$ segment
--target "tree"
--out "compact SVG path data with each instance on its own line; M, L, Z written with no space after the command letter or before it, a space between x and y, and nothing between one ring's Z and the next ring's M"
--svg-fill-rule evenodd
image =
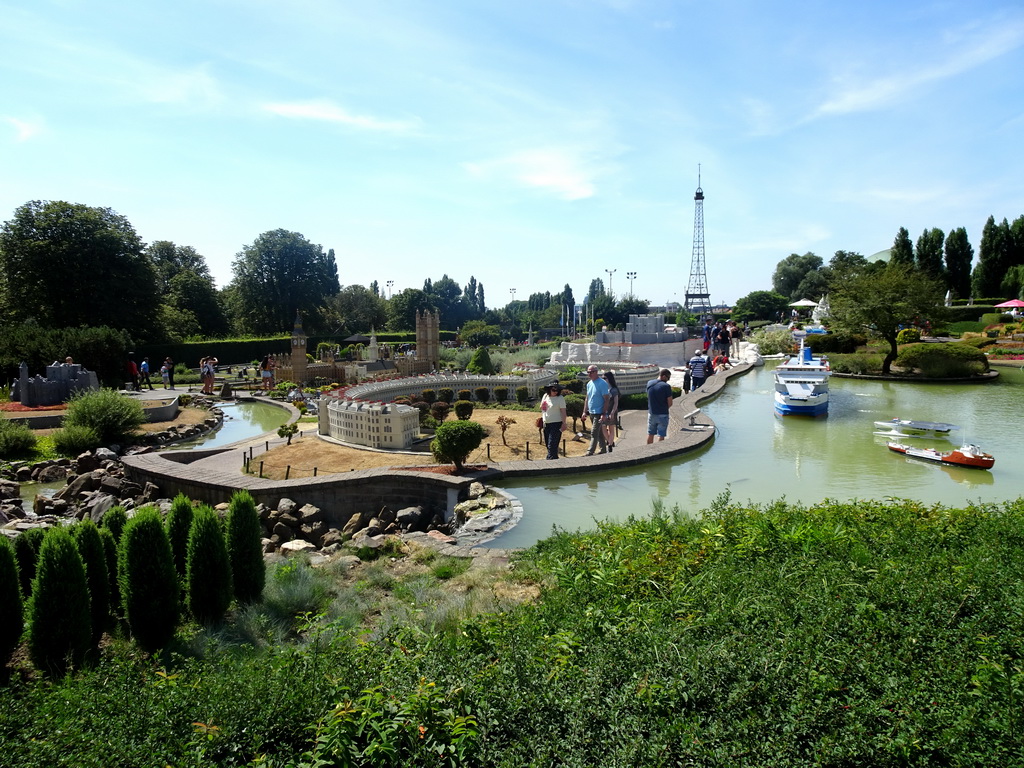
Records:
M585 398L579 394L569 394L565 396L566 406L566 414L573 419L573 425L572 429L573 433L577 433L577 420L583 415L585 403Z
M93 648L97 646L108 621L109 611L109 578L104 548L98 527L87 517L72 528L72 534L84 566L90 599L91 613L92 640Z
M453 330L459 327L468 317L467 307L463 300L463 292L458 283L445 274L440 279L431 283L428 278L424 291L430 296L433 303L440 315L440 327L447 330Z
M915 250L915 264L919 269L932 276L944 280L943 255L943 248L945 236L941 228L925 229L918 239Z
M126 524L119 544L118 557L118 576L123 612L131 633L141 648L151 652L164 647L174 634L179 616L178 583L170 546L159 514L153 506L141 509Z
M642 315L647 313L649 308L648 302L632 296L626 296L616 303L614 309L614 322L617 324L624 324L629 321L630 315Z
M157 299L156 274L151 262L143 253L141 240L127 219L108 208L96 208L64 202L33 201L20 206L0 230L0 311L10 320L18 322L32 318L45 328L104 326L130 331L139 340L150 338L155 327L153 309Z
M435 307L432 297L420 290L409 288L397 294L388 302L388 329L395 331L406 331L415 329L415 319L417 311L433 311Z
M183 270L174 275L169 281L167 291L164 297L165 304L175 313L187 313L194 317L202 336L218 336L226 334L229 329L227 314L220 293L216 290L213 281L192 270ZM175 326L171 325L168 330L173 330Z
M194 516L194 510L190 499L183 493L178 493L172 501L170 509L164 519L164 524L171 550L177 575L183 584L187 573L187 553L188 541Z
M777 265L772 277L773 289L776 293L787 296L791 302L804 297L800 292L808 287L805 282L809 275L815 274L822 268L823 260L813 253L809 252L801 256L794 253L782 260ZM815 283L811 292L817 292L817 287Z
M204 257L191 246L178 246L173 242L165 240L157 240L146 247L145 253L152 263L157 276L157 290L161 295L168 291L172 279L177 275L183 272L191 272L213 285L213 280Z
M360 285L353 284L345 287L327 302L335 317L331 319L339 326L347 329L352 332L368 332L373 329L383 329L387 321L387 302L375 294L372 290Z
M493 362L491 360L486 346L481 346L475 350L467 366L467 371L474 374L491 375L495 373Z
M464 463L469 454L478 448L485 436L484 428L477 422L465 420L450 422L445 422L437 426L434 438L429 445L436 460L440 463L450 462L454 464L456 474L463 470Z
M207 506L201 506L195 512L189 535L187 550L187 579L186 584L188 605L192 615L199 623L209 626L219 623L223 618L232 598L231 567L226 544L219 519L213 509Z
M587 293L586 300L588 303L605 294L605 289L603 281L601 278L594 278L591 282Z
M1010 237L1009 226L1005 218L1000 226L996 224L993 216L990 216L984 226L979 247L979 262L975 267L971 277L971 288L974 296L980 298L990 298L998 296L1001 283L1009 266Z
M240 604L249 604L258 601L262 595L265 583L266 572L262 546L262 531L259 516L254 499L247 491L242 490L233 494L230 502L227 521L227 544L231 564L232 582L235 597Z
M901 226L890 251L890 263L910 265L914 263L914 256L913 245L907 229Z
M779 313L787 310L789 300L786 296L770 291L755 291L736 301L732 315L733 319L740 321L756 319L776 319Z
M20 640L24 628L23 617L23 604L14 549L7 536L0 536L0 670L4 667Z
M63 676L70 667L79 667L91 645L90 598L83 561L67 528L55 527L47 531L40 549L37 572L33 584L29 608L29 652L35 666L50 675Z
M303 317L307 332L317 330L322 326L321 311L328 297L336 295L340 290L336 265L320 246L311 243L299 233L278 229L263 233L250 245L244 246L233 261L232 299L231 313L243 331L254 333L278 333L292 328L297 312Z
M476 347L499 344L501 340L501 331L499 327L494 325L489 325L480 320L473 320L466 323L460 330L460 338L463 343L472 347Z
M970 279L974 251L969 241L966 229L962 227L950 231L945 240L944 250L946 285L955 297L960 298L969 297L971 288Z
M942 303L942 286L935 278L912 266L891 263L883 270L856 269L837 274L829 296L831 321L835 329L853 333L869 333L884 339L891 346L883 361L882 371L886 376L898 354L897 337L901 328L927 319L936 320L941 313Z

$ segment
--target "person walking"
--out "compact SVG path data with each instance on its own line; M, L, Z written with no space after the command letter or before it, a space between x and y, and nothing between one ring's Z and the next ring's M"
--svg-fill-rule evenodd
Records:
M553 460L558 458L558 450L561 436L567 425L566 399L561 395L561 388L559 384L553 383L547 386L541 404L544 442L547 448L546 460Z
M604 378L609 386L609 401L608 414L604 421L604 429L608 452L612 452L614 448L616 440L618 423L619 392L613 371L605 371Z
M708 365L703 350L697 349L694 355L690 360L688 365L691 373L692 387L691 391L695 391L702 386L706 378Z
M652 444L656 434L660 441L664 441L666 436L669 422L669 410L673 402L672 389L668 382L671 375L669 369L662 369L657 378L649 380L646 387L648 400L648 430L647 445Z
M148 385L150 390L154 390L150 377L150 369L148 357L144 357L139 365L140 387Z
M603 428L602 420L608 411L609 401L609 387L607 382L599 377L597 365L590 365L587 370L589 380L586 387L585 403L583 417L591 416L591 438L587 455L594 455L595 451L601 454L607 453L607 445Z
M139 391L139 369L133 357L130 356L126 364L126 372L130 382L129 387L131 391Z
M173 390L175 389L174 374L174 362L168 355L163 363L162 370L165 368L167 372L167 381L169 384L169 389Z

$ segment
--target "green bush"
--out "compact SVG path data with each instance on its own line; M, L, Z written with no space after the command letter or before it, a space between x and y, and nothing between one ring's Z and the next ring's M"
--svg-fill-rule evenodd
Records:
M647 410L648 406L648 398L646 392L641 393L635 393L627 395L621 395L619 401L619 410Z
M982 351L969 344L957 343L921 343L907 346L901 349L895 363L902 368L919 370L923 376L930 378L960 378L974 376L988 371L988 359Z
M130 441L140 426L146 422L146 417L141 404L138 400L122 395L110 388L78 393L71 398L68 404L64 422L65 427L85 426L93 428L98 434L101 445L122 444Z
M1004 313L986 313L981 316L980 320L983 325L989 326L1013 322L1012 315Z
M437 422L443 422L447 417L451 408L450 404L442 400L436 402L431 405L431 415Z
M456 472L461 472L465 461L469 454L478 448L485 436L485 430L479 423L465 420L446 422L438 426L434 438L429 445L437 463L445 463L450 462L454 464Z
M858 353L854 354L837 354L829 356L830 369L834 372L861 375L881 372L883 360L883 356L877 354Z
M473 354L466 368L468 372L476 374L491 375L495 374L495 368L492 362L488 351L486 347L479 347Z
M477 401L483 403L489 402L491 394L489 387L478 387L473 390L474 397Z
M5 536L0 536L0 668L7 664L12 652L18 645L24 628L22 595L14 549L9 539Z
M921 338L920 330L916 328L904 328L899 331L897 335L897 344L902 345L920 342Z
M467 401L472 401L472 394L471 390L465 389L459 389L457 395L458 393L458 400Z
M18 535L14 540L14 550L17 563L22 594L26 599L31 595L32 583L36 574L39 552L46 530L42 528L32 528Z
M187 586L188 606L193 617L199 623L210 626L221 622L232 598L231 565L220 521L215 511L208 506L202 505L195 511L188 541L187 560Z
M805 345L811 349L815 354L854 353L858 347L866 343L866 339L863 335L852 334L827 333L829 334L808 334L805 339Z
M104 514L101 521L102 527L108 529L111 533L114 539L115 543L119 543L128 520L127 513L123 506L117 505L107 510Z
M574 394L582 394L585 388L585 383L581 380L577 378L573 378L564 383L564 387Z
M67 425L54 432L52 436L54 443L55 450L62 455L69 456L76 456L84 452L92 450L102 445L99 433L93 427L84 425Z
M4 417L0 415L0 458L9 459L26 455L35 447L37 440L36 436L28 426L10 421Z
M574 433L577 431L577 422L584 412L585 404L585 399L582 395L576 394L568 394L564 396L566 403L566 413L567 417L572 419L572 429ZM622 406L620 397L620 410Z
M438 399L449 404L453 402L455 398L455 394L453 389L449 388L440 388L438 391Z
M471 418L474 408L473 402L467 399L461 399L463 400L456 401L453 408L457 418L461 420L467 420Z
M509 394L509 388L505 386L496 386L494 389L494 398L497 403L503 404L507 401Z
M515 393L516 399L519 404L522 405L526 404L530 398L529 388L525 386L516 387Z
M171 507L165 518L164 523L173 556L175 568L180 583L184 585L187 572L187 554L189 537L193 521L194 512L191 500L184 493L178 493L172 501Z
M101 636L109 622L109 578L105 551L99 530L89 518L86 518L71 529L78 551L84 565L90 600L91 612L92 643L94 647L98 645Z
M179 616L178 585L171 548L158 511L151 507L140 509L126 524L118 549L118 574L123 612L131 633L140 647L147 651L154 652L164 647L174 635Z
M961 321L952 323L942 329L946 336L959 337L966 333L980 333L984 331L986 326L984 323L977 321Z
M227 541L231 567L234 596L240 604L252 603L260 599L265 585L266 573L262 547L262 530L258 513L254 499L247 491L242 490L233 494L230 502L227 521Z
M57 527L47 530L40 548L38 566L29 603L29 651L33 664L48 675L60 678L72 668L80 667L91 645L90 599L85 567L68 529Z
M432 404L436 401L437 397L437 392L433 389L425 389L421 391L421 399L428 404Z
M792 334L788 329L780 329L772 330L760 329L752 333L749 340L758 346L761 355L772 355L789 353L793 351L794 345Z
M121 599L118 581L117 560L117 543L111 530L102 526L98 531L103 549L108 581L108 611L111 616L118 617L122 616Z

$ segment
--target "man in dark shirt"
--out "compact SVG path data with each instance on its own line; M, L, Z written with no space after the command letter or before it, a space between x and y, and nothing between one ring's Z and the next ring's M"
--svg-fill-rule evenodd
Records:
M656 433L661 441L665 439L669 422L669 409L673 402L671 386L667 383L671 374L668 369L661 369L658 378L650 380L647 384L648 408L648 431L647 444L652 444Z

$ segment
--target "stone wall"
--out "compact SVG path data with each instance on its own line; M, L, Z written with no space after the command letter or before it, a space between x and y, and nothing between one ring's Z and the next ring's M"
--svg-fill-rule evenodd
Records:
M686 363L700 342L693 340L672 343L623 346L610 346L594 343L579 344L568 342L563 342L560 349L552 355L551 362L555 364L573 364L586 365L593 363L600 366L604 363L612 364L620 362L644 363L667 367L682 365Z

